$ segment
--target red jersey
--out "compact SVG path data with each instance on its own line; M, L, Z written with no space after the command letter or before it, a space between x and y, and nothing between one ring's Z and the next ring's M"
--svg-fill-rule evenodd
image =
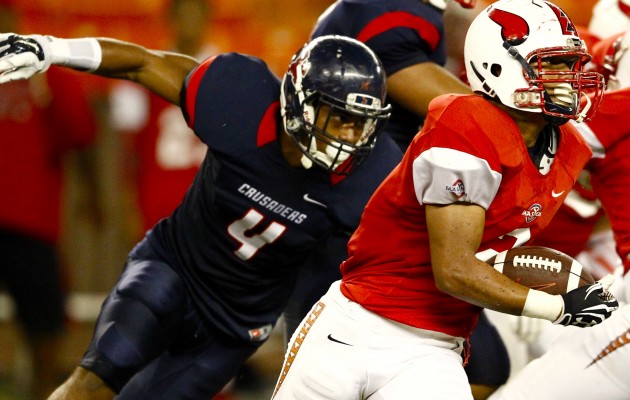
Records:
M96 130L96 122L78 73L53 67L45 74L37 75L27 81L21 80L0 85L0 127L0 227L30 235L50 243L57 243L60 233L60 218L63 177L62 157L68 150L86 146L94 141Z
M602 153L600 157L596 157L589 163L588 168L591 173L591 180L594 190L609 218L613 229L618 252L624 264L626 273L630 268L630 208L628 204L630 185L630 129L627 120L630 110L630 87L605 93L602 105L588 126L601 145Z
M594 192L590 189L577 182L554 217L551 222L530 244L533 246L543 246L553 248L569 255L575 258L578 254L584 250L593 231L595 225L604 213L599 201Z
M435 286L430 256L424 204L448 205L457 202L474 203L486 209L485 227L478 257L485 260L503 250L525 244L548 223L570 190L591 154L589 147L573 127L567 124L559 128L559 145L549 172L543 176L531 160L520 132L509 115L479 95L444 95L432 101L426 122L421 132L416 136L401 162L376 191L366 207L359 227L349 242L349 258L340 266L343 276L341 290L347 297L379 315L415 327L437 331L456 336L468 337L474 328L480 308L439 291Z

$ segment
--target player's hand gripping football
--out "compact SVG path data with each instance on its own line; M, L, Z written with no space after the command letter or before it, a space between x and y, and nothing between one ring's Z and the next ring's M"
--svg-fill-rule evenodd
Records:
M45 37L39 35L23 36L17 35L13 33L4 33L0 35L0 83L21 79L27 79L36 74L47 70L52 62L46 57L47 49L47 42Z
M613 295L608 292L608 288L612 285L614 278L611 274L592 284L580 287L561 295L564 303L563 311L560 316L554 323L567 326L571 325L581 327L589 327L600 323L609 317L620 305Z

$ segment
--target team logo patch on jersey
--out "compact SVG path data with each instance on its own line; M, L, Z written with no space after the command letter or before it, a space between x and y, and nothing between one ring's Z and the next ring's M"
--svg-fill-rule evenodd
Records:
M542 207L540 204L536 203L531 206L530 206L528 210L523 210L522 215L526 217L526 222L529 223L533 222L536 218L542 215Z
M463 182L459 179L451 185L447 185L446 188L447 191L452 193L455 197L460 198L466 195L465 187Z
M249 330L248 332L250 337L250 340L255 342L262 341L266 340L269 336L272 330L272 324L268 324L261 327Z

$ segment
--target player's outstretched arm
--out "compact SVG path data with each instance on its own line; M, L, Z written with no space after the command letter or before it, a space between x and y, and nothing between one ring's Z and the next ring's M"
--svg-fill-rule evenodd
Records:
M11 33L0 34L0 83L21 79L27 79L37 73L44 72L52 65L58 65L92 73L106 77L131 80L140 84L171 102L179 105L179 94L187 73L198 64L193 58L180 54L151 50L135 44L107 38L94 38L62 39L49 36L35 35L22 36Z

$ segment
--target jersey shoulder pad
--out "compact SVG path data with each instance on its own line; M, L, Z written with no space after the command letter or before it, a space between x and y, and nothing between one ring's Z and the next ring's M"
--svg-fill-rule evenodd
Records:
M258 137L261 124L266 123L272 130L278 121L279 109L280 82L263 61L255 57L236 53L226 53L206 60L188 75L182 96L182 106L189 125L200 139L213 150L226 151L237 148L242 151L255 146L259 143Z

